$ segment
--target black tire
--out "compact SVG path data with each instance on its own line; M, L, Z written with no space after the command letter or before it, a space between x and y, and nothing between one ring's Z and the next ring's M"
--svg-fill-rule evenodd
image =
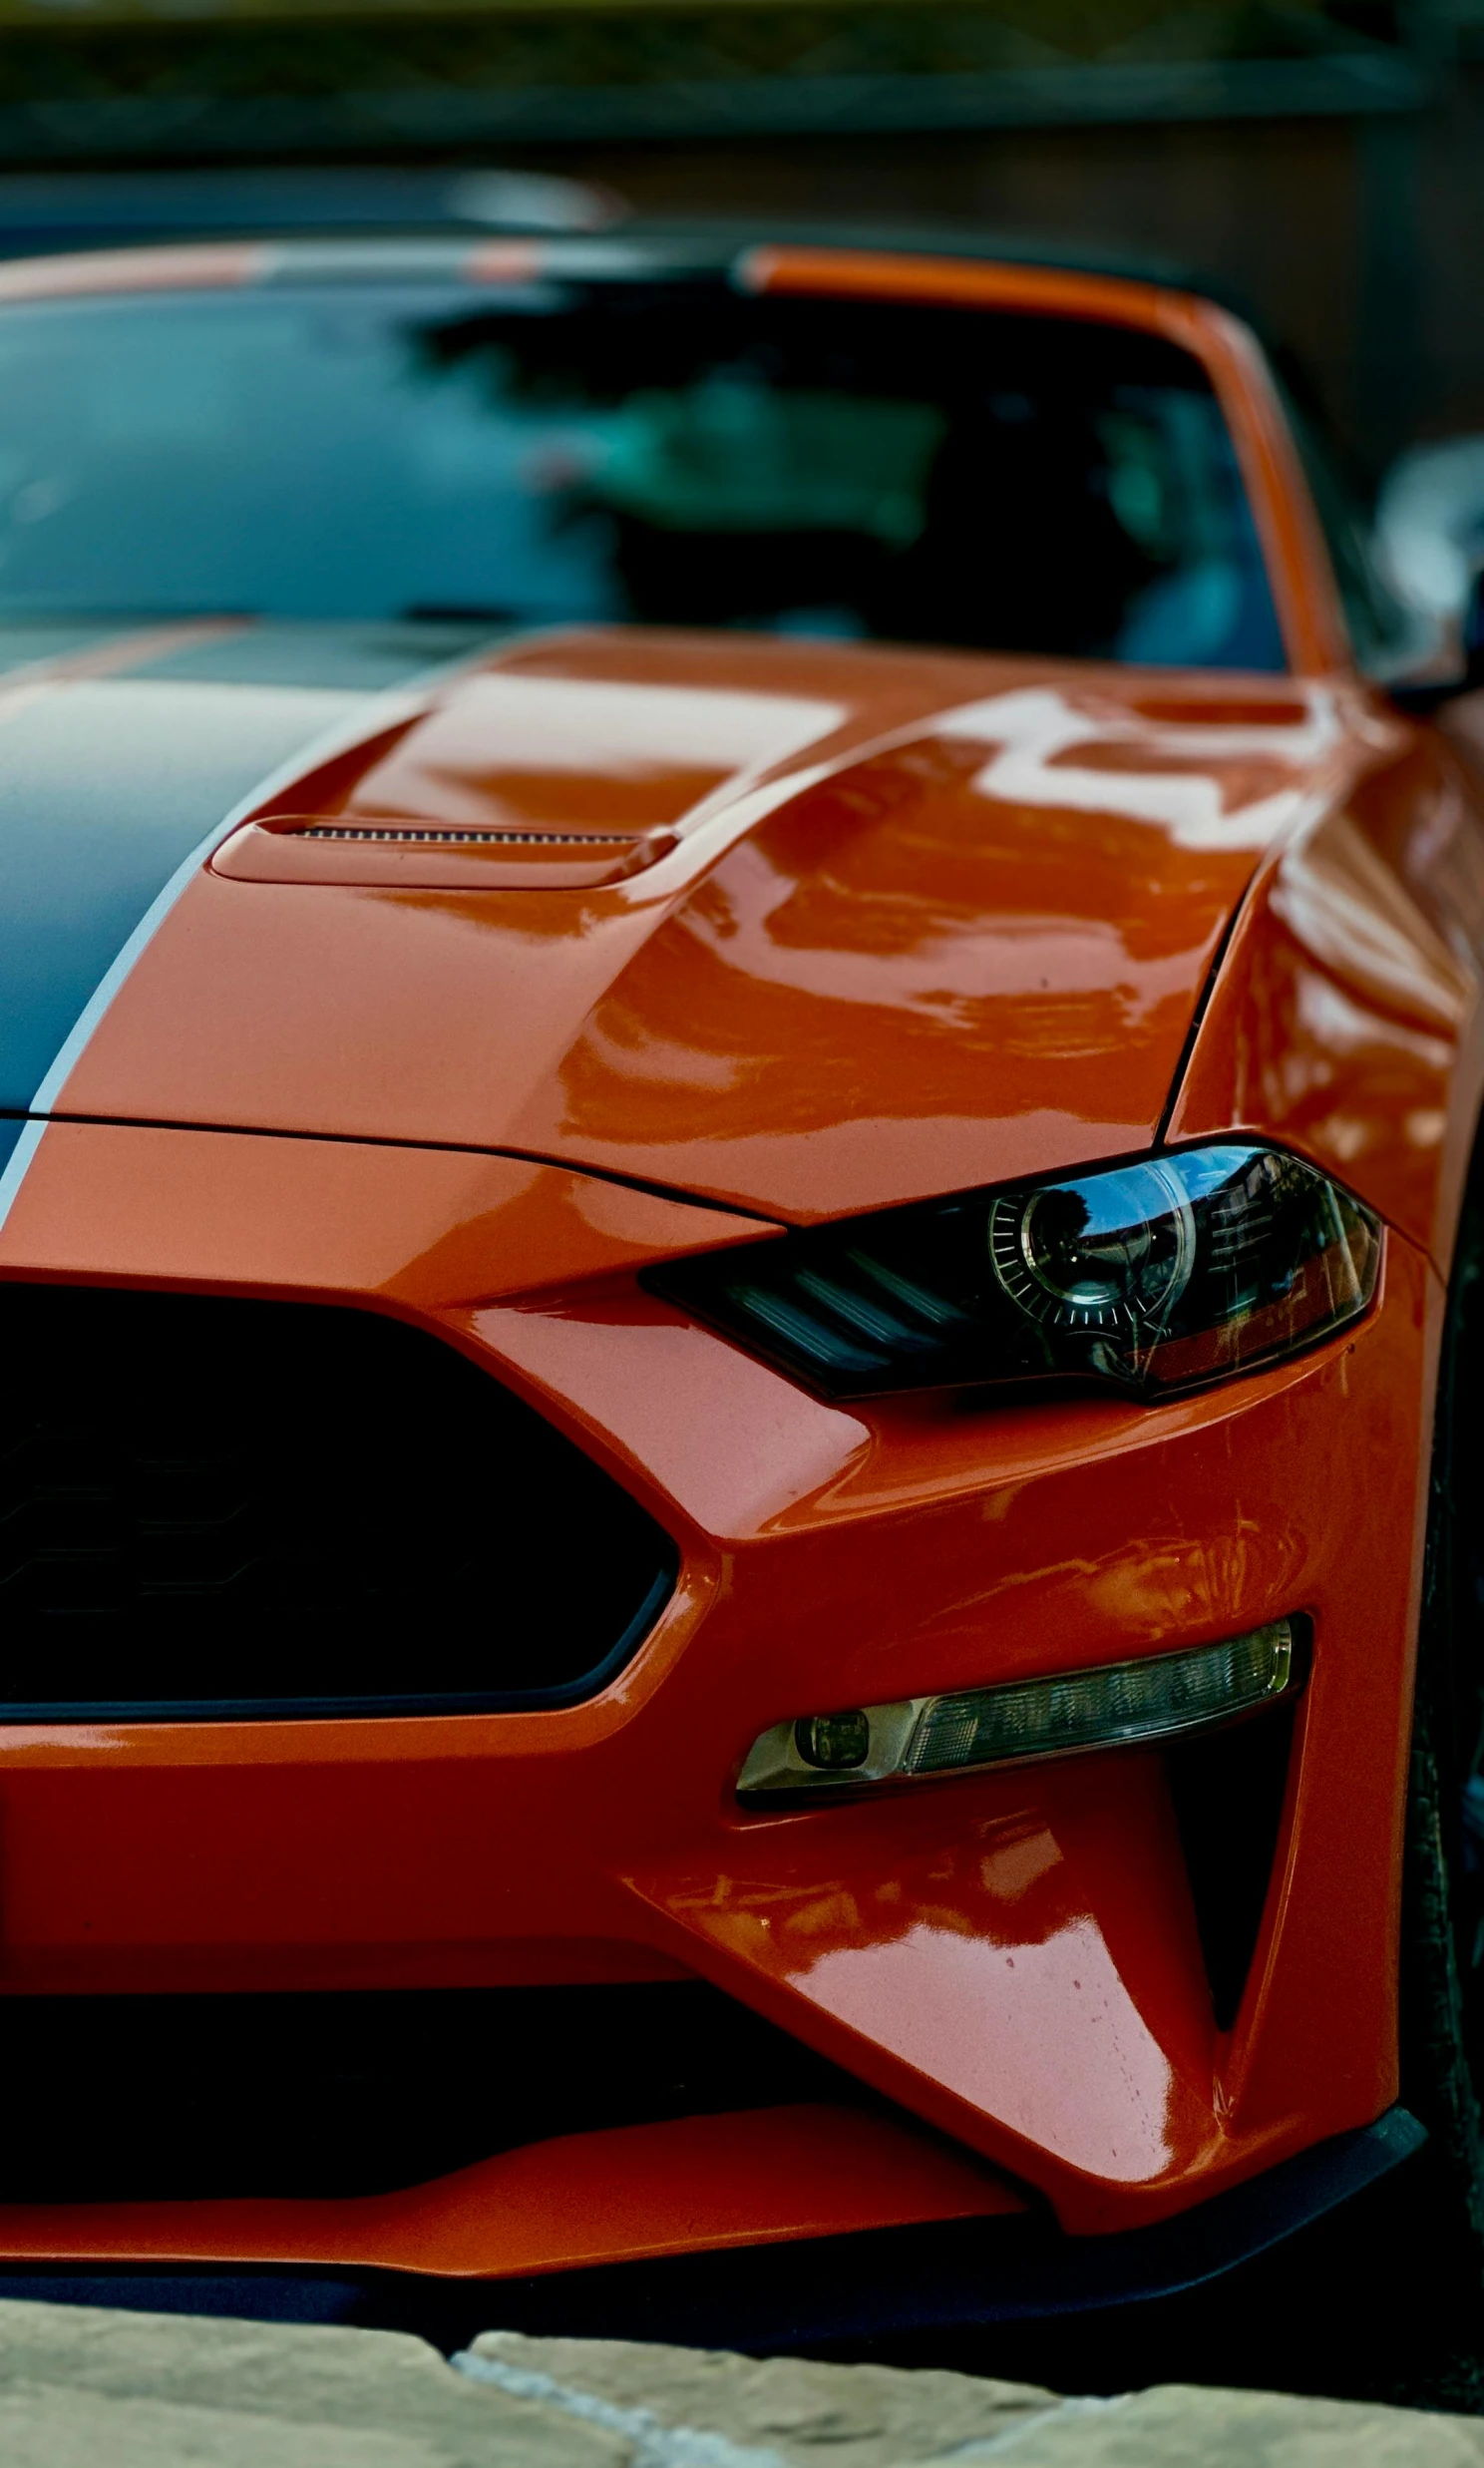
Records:
M1429 2248L1455 2275L1452 2292L1467 2302L1484 2292L1484 1154L1476 1154L1461 1226L1440 1360L1407 1813L1401 1989L1401 2099L1428 2129L1431 2144L1414 2177Z

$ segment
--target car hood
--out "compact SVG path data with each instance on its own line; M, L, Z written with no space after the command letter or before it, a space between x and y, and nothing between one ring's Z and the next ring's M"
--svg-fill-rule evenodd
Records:
M222 626L42 656L0 678L0 954L12 992L0 1048L0 1104L15 1110L496 1149L571 1163L799 1222L1139 1149L1154 1137L1221 941L1264 845L1336 788L1346 738L1324 689L1299 684L742 637L606 629L508 639L420 679L431 645L392 630Z

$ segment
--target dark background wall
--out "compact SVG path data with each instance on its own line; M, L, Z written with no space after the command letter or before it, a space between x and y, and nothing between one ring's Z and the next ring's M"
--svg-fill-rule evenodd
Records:
M1415 127L1332 120L941 134L921 137L819 138L786 146L766 141L546 151L539 160L607 182L646 212L817 215L829 220L957 226L1180 265L1234 293L1303 359L1358 455L1373 464L1418 429L1484 425L1484 314L1458 315L1454 293L1475 288L1426 263L1407 205L1398 218L1394 197L1422 189L1425 163ZM1484 111L1479 130L1476 217L1484 211ZM1428 157L1426 184L1450 185Z

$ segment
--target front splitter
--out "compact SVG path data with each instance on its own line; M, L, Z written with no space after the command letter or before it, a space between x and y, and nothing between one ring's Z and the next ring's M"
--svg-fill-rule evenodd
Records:
M663 2340L682 2345L778 2350L896 2333L1090 2313L1176 2295L1251 2262L1378 2183L1423 2148L1426 2129L1396 2106L1370 2126L1334 2138L1176 2218L1114 2237L1067 2237L1041 2218L1007 2213L522 2278L448 2280L384 2270L165 2269L145 2264L122 2270L0 2268L0 2297L267 2320L334 2321L418 2329L448 2350L473 2337L497 2315L502 2325L538 2334Z

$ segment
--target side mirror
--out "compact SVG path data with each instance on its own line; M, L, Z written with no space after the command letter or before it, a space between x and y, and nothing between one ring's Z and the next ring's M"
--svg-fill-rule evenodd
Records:
M1484 604L1481 600L1481 570L1484 566L1484 432L1421 442L1402 453L1383 477L1376 498L1370 542L1376 568L1394 605L1413 618L1412 637L1374 676L1404 708L1425 710L1484 685Z

